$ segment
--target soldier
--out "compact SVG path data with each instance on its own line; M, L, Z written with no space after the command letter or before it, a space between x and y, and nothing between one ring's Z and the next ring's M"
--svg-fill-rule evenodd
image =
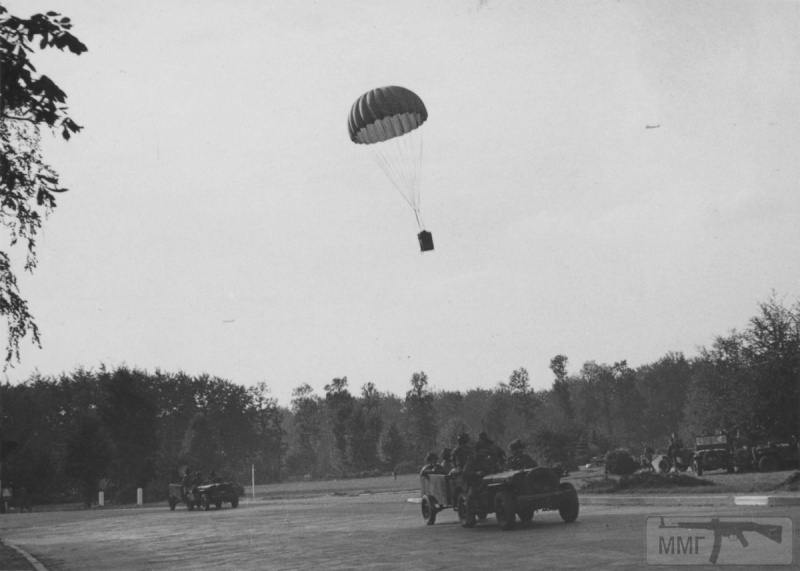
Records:
M535 460L525 452L525 444L519 439L514 439L509 445L510 454L507 461L507 469L514 470L519 470L529 468L533 468L537 466L537 464Z
M672 469L677 470L677 464L680 452L683 448L683 444L679 437L674 432L670 434L670 439L667 452L671 465Z
M478 460L475 448L471 445L468 433L461 433L457 439L457 446L452 452L454 468L455 471L461 473L466 487L466 494L469 502L472 502L481 487L481 478L482 474L479 471L483 469Z
M457 471L463 471L474 455L474 451L470 443L469 435L466 433L461 433L457 439L457 445L453 451L452 456L454 467Z
M451 449L446 447L442 451L440 465L444 474L449 474L453 468L452 459L452 454Z
M186 496L191 491L192 483L192 478L190 470L188 466L187 466L184 472L184 475L181 483L182 485L182 496Z
M442 469L438 462L438 455L434 452L430 452L426 457L426 464L422 468L420 472L420 476L434 473L443 473Z
M478 440L475 446L475 453L478 463L478 469L487 473L491 473L499 471L504 459L505 455L502 449L493 442L488 436L486 432L480 432Z

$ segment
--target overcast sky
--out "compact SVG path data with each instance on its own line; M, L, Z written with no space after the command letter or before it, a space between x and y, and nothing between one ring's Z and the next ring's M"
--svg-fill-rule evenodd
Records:
M528 369L537 390L551 386L550 358L563 352L573 373L587 360L645 365L674 350L691 356L733 328L743 328L774 289L789 304L800 294L800 2L588 1L469 0L391 1L240 1L2 0L11 13L22 16L53 9L71 17L88 54L36 54L36 66L68 92L72 115L85 130L69 142L47 137L46 154L67 187L39 242L39 268L20 282L42 331L43 349L24 343L21 363L7 373L13 383L37 370L46 375L104 364L217 375L246 386L264 380L286 405L293 388L307 381L318 393L334 377L347 376L354 393L369 380L382 390L404 395L413 372L425 370L434 389L492 388L520 366ZM368 89L389 84L405 86L420 95L430 113L423 134L422 211L436 250L420 254L415 218L377 165L369 148L349 141L346 118L353 101Z

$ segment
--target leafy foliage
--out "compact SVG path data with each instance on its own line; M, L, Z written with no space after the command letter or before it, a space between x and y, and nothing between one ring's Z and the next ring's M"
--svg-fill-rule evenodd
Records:
M111 443L104 431L102 424L95 415L87 415L81 419L75 431L69 437L66 442L65 473L74 479L79 484L84 502L90 506L100 478L104 475L113 455Z
M34 375L24 384L0 386L3 408L0 425L3 440L16 442L16 448L4 452L4 478L21 482L38 498L69 497L72 486L96 490L99 477L110 481L108 500L129 501L133 487L144 486L149 497L159 497L184 467L247 481L255 464L258 482L276 481L286 477L345 477L392 470L417 471L429 451L453 447L459 433L484 431L502 447L519 437L539 463L572 467L611 450L607 462L611 473L627 474L637 467L633 459L645 445L663 453L669 433L676 432L689 444L698 435L719 430L754 442L787 438L799 430L798 369L800 304L788 308L773 297L762 305L743 331L720 337L691 360L676 352L633 370L623 359L612 364L589 362L570 375L563 354L553 359L553 383L551 389L535 391L525 369L517 369L493 390L431 391L426 373L414 373L404 398L379 392L373 382L364 385L357 396L349 391L346 377L333 378L320 398L306 382L295 388L289 410L279 406L263 382L247 389L221 378L126 369L88 371L80 369L54 379Z
M414 458L424 458L427 453L435 447L437 428L433 404L434 398L432 393L428 390L428 377L423 371L413 374L410 381L411 389L406 393L405 404L408 422L408 444L411 448Z
M36 242L44 219L56 206L56 194L68 190L60 185L58 173L43 161L40 145L40 127L60 132L65 141L83 128L70 117L66 103L67 95L53 80L37 71L29 57L36 49L56 48L78 55L88 50L70 31L72 25L69 19L55 12L34 15L27 19L9 15L4 7L0 6L0 223L9 233L11 248L22 238L27 247L24 270L32 272L37 263ZM29 334L35 344L40 344L39 330L25 300L20 293L14 271L6 252L0 252L0 314L8 321L8 335L5 362L9 365L14 359L19 360L19 343Z

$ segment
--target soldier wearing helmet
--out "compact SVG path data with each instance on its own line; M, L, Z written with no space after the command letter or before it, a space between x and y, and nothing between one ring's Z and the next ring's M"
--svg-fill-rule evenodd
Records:
M505 459L505 452L491 440L486 432L480 432L478 440L475 446L475 453L479 467L477 469L486 473L493 473L501 470Z
M461 433L457 439L457 444L452 453L453 463L456 470L463 471L471 461L474 455L474 450L470 442L469 434L465 433Z
M450 448L445 447L442 451L440 465L444 473L449 473L453 469L452 458L452 452Z
M519 439L514 439L509 445L510 454L507 461L507 469L514 470L519 470L538 466L535 460L525 452L525 444Z
M430 452L426 457L426 464L422 468L420 472L420 476L433 473L443 473L442 469L438 462L438 455L434 452Z

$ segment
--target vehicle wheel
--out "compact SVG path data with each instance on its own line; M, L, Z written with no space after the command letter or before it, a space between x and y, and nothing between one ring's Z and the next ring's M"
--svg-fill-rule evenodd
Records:
M460 522L462 526L467 528L474 527L476 523L476 519L475 514L470 511L469 509L467 496L463 493L460 493L457 499L457 509Z
M478 522L483 522L487 520L488 514L482 511L481 511L476 514L476 515Z
M778 469L778 462L774 457L770 456L764 456L759 459L758 466L759 471L765 472L774 471Z
M217 500L215 503L215 507L216 509L220 509L222 505L222 501L221 500Z
M177 503L175 499L174 498L170 498L169 501L169 507L171 511L174 511Z
M231 501L232 508L234 508L238 507L239 502L239 498L238 497L234 497Z
M524 508L518 509L517 514L521 522L526 524L531 522L534 516L534 510L532 506L529 506Z
M204 510L204 511L208 511L210 508L210 502L208 496L204 495L203 495L201 499L201 504Z
M579 512L579 502L577 493L573 485L569 483L562 483L559 487L562 492L562 498L559 507L559 513L562 519L567 523L573 522L577 519Z
M698 476L702 476L703 472L702 462L695 461L693 465L693 470Z
M514 527L516 510L514 497L512 493L507 491L502 491L495 494L494 503L495 516L502 530L509 530Z
M437 510L436 512L435 502L432 497L426 494L422 497L421 506L422 517L427 525L435 525Z

